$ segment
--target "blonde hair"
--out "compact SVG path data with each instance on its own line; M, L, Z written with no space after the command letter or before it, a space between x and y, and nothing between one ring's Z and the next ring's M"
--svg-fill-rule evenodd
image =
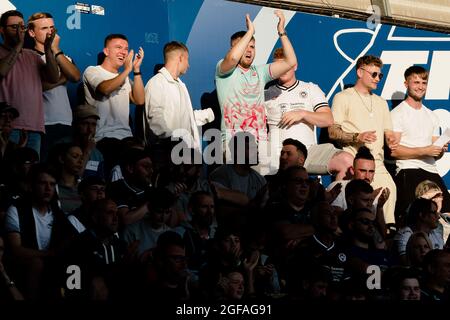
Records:
M437 191L441 192L442 191L438 184L430 180L424 180L418 184L415 190L415 197L418 198L422 197L422 196L430 191Z

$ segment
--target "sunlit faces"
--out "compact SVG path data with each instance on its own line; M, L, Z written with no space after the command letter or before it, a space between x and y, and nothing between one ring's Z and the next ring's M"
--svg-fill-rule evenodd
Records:
M375 171L375 162L372 160L365 159L359 158L354 161L354 166L353 171L354 179L359 179L364 180L370 184L372 183L374 177Z
M252 64L255 57L256 52L255 45L255 41L253 38L248 44L245 50L243 55L240 60L239 63L240 66L246 69L250 68L251 64ZM238 38L232 41L232 46L236 45L239 41L242 38Z
M106 47L102 50L109 61L115 68L119 68L124 65L126 57L127 57L129 49L128 45L128 41L120 38L115 38L108 41Z
M285 145L284 147L283 145L280 155L280 169L283 170L298 165L303 166L305 161L305 158L303 154L300 150L297 150L297 147L293 145Z
M424 97L426 93L428 81L426 75L411 74L405 81L405 86L407 89L407 95L412 98L416 101L421 101Z
M51 18L42 18L33 21L32 24L34 26L33 29L29 29L28 31L30 36L36 40L36 42L40 43L40 44L44 45L47 36L51 34L55 29L54 20Z
M357 70L358 79L364 87L365 87L371 91L377 89L377 85L381 80L380 76L381 70L381 68L374 65L363 65L362 67ZM374 74L378 74L377 75L376 77L371 76Z

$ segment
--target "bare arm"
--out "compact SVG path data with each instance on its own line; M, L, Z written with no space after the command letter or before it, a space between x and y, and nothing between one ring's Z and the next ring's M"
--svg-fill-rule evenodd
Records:
M130 93L130 99L133 103L137 105L141 105L145 104L145 93L143 81L142 79L142 75L138 75L136 74L134 77L133 85L132 90ZM138 52L135 57L133 64L133 69L134 73L138 73L140 72L140 67L142 63L144 55L144 51L143 51L142 47L140 47Z
M431 145L423 147L408 147L397 143L393 146L390 146L391 150L391 155L395 158L401 160L412 159L416 159L424 157L434 157L438 159L443 155L445 149L437 146ZM396 133L393 134L399 142L401 133ZM432 142L436 141L439 137L432 137Z
M238 205L243 206L247 206L250 202L250 200L247 195L239 191L237 191L225 188L220 187L216 185L214 185L218 199L225 200Z
M242 56L244 55L245 51L255 32L254 27L249 15L247 13L246 17L247 31L245 35L233 46L231 48L226 55L220 66L220 72L226 74L237 66Z
M111 79L103 81L97 86L96 91L99 95L108 96L122 85L124 84L127 78L133 67L132 62L134 52L135 51L131 50L125 60L124 66L124 70L115 77Z
M375 142L377 138L376 137L375 131L369 131L358 133L350 133L343 131L341 125L334 124L328 128L328 131L330 139L336 141L343 146L353 145L354 146L360 144L366 143Z
M284 54L284 60L278 60L272 63L270 67L271 74L274 79L278 78L289 70L297 65L297 60L295 52L289 39L286 35L282 35L280 38ZM277 27L278 33L281 34L285 33L285 19L284 15L280 10L276 10L275 14L279 19Z
M17 45L11 49L11 50L8 55L1 59L0 60L0 76L1 78L5 77L17 61L17 58L23 47L25 31L18 28L16 33Z
M280 122L280 127L284 128L285 127L289 127L293 125L297 124L301 122L322 128L331 126L333 123L333 116L330 107L321 107L315 112L308 111L302 109L285 113L282 118Z
M58 64L56 61L54 54L52 50L52 44L56 34L55 29L51 34L47 35L44 45L44 50L46 59L46 63L43 72L43 79L51 83L57 83L60 78L60 74Z
M123 225L128 225L138 221L142 219L148 211L147 203L145 203L145 204L133 210L131 210L127 207L125 207L118 209L118 213L120 218Z
M21 238L20 233L11 232L13 233L7 233L7 238L13 254L18 257L23 258L27 258L42 257L49 256L49 252L47 251L37 250L23 247L21 242Z
M78 68L63 54L58 54L61 50L59 46L60 40L60 38L58 34L56 34L52 44L52 50L55 55L59 55L55 58L58 64L62 74L64 75L65 79L70 81L73 82L78 82L80 79L80 72Z

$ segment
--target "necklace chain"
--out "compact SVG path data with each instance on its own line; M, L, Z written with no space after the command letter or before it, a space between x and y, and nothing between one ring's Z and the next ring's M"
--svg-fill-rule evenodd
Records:
M353 88L355 92L356 92L363 104L366 109L367 109L371 116L373 115L373 102L371 94L370 96L370 110L362 98L359 92L354 88Z

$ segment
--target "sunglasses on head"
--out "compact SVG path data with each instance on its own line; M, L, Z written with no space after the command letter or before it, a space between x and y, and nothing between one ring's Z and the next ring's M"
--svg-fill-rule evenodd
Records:
M384 75L383 73L379 72L370 72L367 70L363 68L359 68L365 71L371 75L371 77L375 79L378 76L380 80L382 80Z

